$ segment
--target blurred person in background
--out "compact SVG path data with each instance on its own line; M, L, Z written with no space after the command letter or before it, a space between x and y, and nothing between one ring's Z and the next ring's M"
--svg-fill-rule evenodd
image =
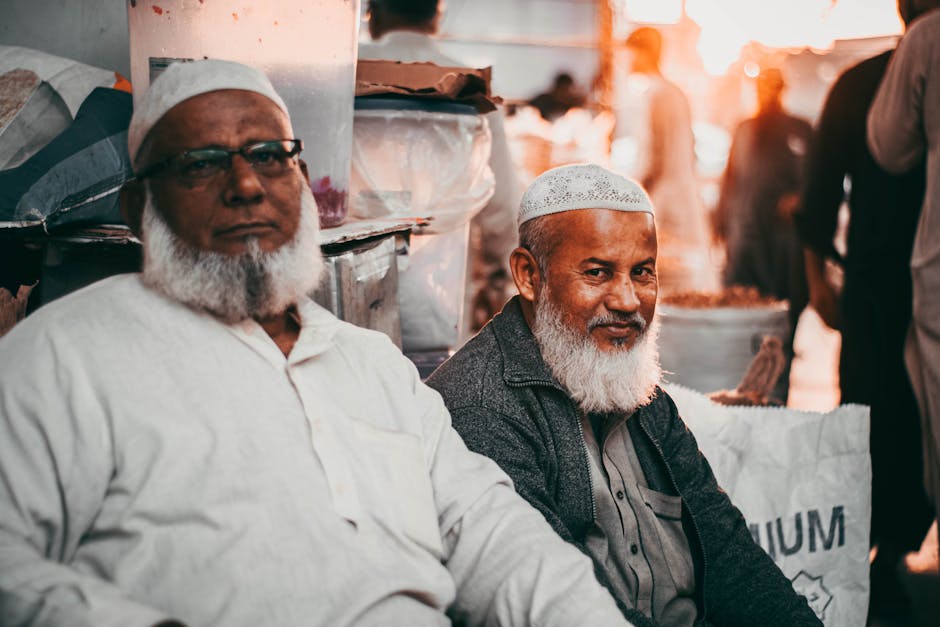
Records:
M571 108L584 106L587 100L586 96L582 90L576 85L572 76L564 71L555 75L552 87L547 92L540 94L528 101L528 104L536 108L544 120L551 122L562 116Z
M489 284L489 279L497 269L502 269L505 275L509 275L508 258L516 243L514 217L523 189L515 173L504 126L504 117L502 111L495 111L486 115L492 137L489 164L495 179L494 195L471 222L471 250L469 262L472 276L472 284L467 296L467 304L475 301L482 291L491 291L498 286ZM405 62L429 62L446 67L465 67L466 64L445 54L433 38L438 31L443 9L439 0L368 0L368 29L373 43L359 45L359 58L395 60ZM497 312L492 310L487 318ZM505 287L506 281L499 284Z
M926 189L915 233L910 263L912 286L912 320L905 347L905 361L922 417L926 486L935 506L940 502L940 70L940 10L935 2L911 2L912 7L923 12L911 24L890 61L867 118L868 146L878 164L893 173L907 172L920 167L926 157Z
M918 548L934 515L923 486L922 436L918 407L904 361L904 346L912 314L911 252L925 187L925 172L922 158L910 171L896 176L877 165L866 144L866 116L894 50L889 50L850 67L832 84L811 143L803 201L795 219L805 248L805 262L811 304L829 326L842 332L839 371L841 403L861 403L871 407L872 509L871 544L878 547L871 569L871 617L881 619L893 617L904 620L910 603L898 576L903 554ZM850 218L844 257L834 247L839 209L846 197L844 182L847 177L850 185L847 198ZM898 9L904 22L908 24L928 7L940 5L937 1L899 0ZM826 259L839 265L843 271L841 294L826 269Z
M722 179L720 198L713 214L714 237L725 245L726 257L723 279L724 286L741 285L756 287L762 295L789 301L790 342L785 351L792 358L792 341L798 319L808 301L802 251L792 216L798 205L805 157L812 132L809 122L788 113L784 108L782 98L785 86L782 72L776 68L765 68L755 80L758 108L756 115L742 122L734 133L727 165ZM787 367L783 380L789 375Z
M663 38L661 32L645 25L633 31L625 42L629 59L625 90L621 90L617 107L617 124L614 132L615 138L630 136L637 145L636 162L630 173L647 190L656 210L661 252L661 284L665 291L707 288L715 282L704 272L707 268L707 223L695 171L694 140L689 102L680 87L666 78L661 69Z

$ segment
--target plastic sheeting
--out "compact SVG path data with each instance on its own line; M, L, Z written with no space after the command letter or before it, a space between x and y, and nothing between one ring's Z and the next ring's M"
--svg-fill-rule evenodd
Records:
M469 106L444 103L431 103L383 98L379 99L357 100L353 136L351 188L351 214L358 218L369 219L391 216L406 217L414 216L431 218L431 224L425 233L442 233L451 231L470 221L492 196L494 191L494 176L488 165L491 138L487 121Z
M71 126L19 167L0 171L0 221L22 226L42 224L47 230L67 224L122 224L118 204L118 192L121 186L132 174L127 148L126 132L132 110L131 94L113 89L97 88L84 102Z
M356 101L351 182L351 214L359 219L377 219L389 217L421 217L430 219L430 225L412 237L410 251L400 267L399 286L403 349L408 354L421 351L440 351L455 347L459 341L464 312L469 222L487 204L494 192L495 182L489 163L491 136L487 120L468 105L441 102L390 98L361 98Z
M14 115L0 125L0 221L7 227L24 227L40 225L47 229L66 224L121 224L117 201L117 189L131 174L126 145L126 131L131 113L131 95L111 87L129 88L129 84L113 71L86 65L73 60L22 47L0 46L0 75L34 77L35 88L27 99L25 91L29 86L22 81L6 81L6 88L14 92L18 105Z

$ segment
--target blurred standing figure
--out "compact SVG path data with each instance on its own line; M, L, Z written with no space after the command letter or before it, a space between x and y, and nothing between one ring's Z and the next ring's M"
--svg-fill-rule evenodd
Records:
M477 249L472 248L470 261L475 283L483 283L474 291L483 292L489 288L486 278L501 269L506 277L509 273L508 260L509 254L517 245L515 215L523 190L514 170L504 127L502 111L495 111L486 115L492 137L492 145L489 163L495 178L494 195L471 223L471 242L480 242ZM429 62L446 67L463 67L467 65L441 51L433 36L437 33L443 10L439 0L369 0L369 31L374 43L359 45L359 57L365 59L383 59L407 62ZM468 304L474 296L468 293Z
M918 166L926 155L926 191L915 236L911 261L913 296L912 322L905 351L905 359L923 419L927 489L936 505L940 500L940 71L940 10L934 8L913 23L892 58L867 120L869 148L878 163L892 172L904 172Z
M802 205L795 219L804 244L810 303L828 325L842 332L839 374L842 403L862 403L871 406L872 507L871 542L879 548L871 569L871 616L893 615L903 618L908 602L896 571L903 554L920 546L933 514L922 484L922 436L916 399L904 363L904 346L912 314L911 253L925 185L923 162L904 175L889 174L876 163L866 145L866 116L894 51L890 50L863 61L845 71L833 85L826 100L812 144ZM847 200L850 213L846 255L842 257L833 246L839 208L845 197L844 180L847 176L851 184ZM845 270L841 295L826 277L824 259L834 260ZM913 0L899 0L897 9L907 24L924 10Z
M551 122L562 116L571 108L584 106L586 102L586 96L575 84L573 77L569 73L561 72L555 76L552 86L549 91L538 95L527 103L536 108L544 120Z
M662 35L657 29L644 26L633 31L626 40L629 59L628 93L618 105L616 136L633 135L637 144L637 162L631 173L646 189L656 210L660 245L660 282L665 291L673 289L703 289L710 286L702 272L707 264L707 225L695 173L694 140L689 102L681 89L663 76L660 66L662 51ZM690 258L690 254L706 258Z
M756 81L758 108L757 115L741 123L735 131L714 217L715 235L726 243L727 259L723 277L724 284L755 286L763 295L789 300L791 332L808 300L801 248L792 216L799 202L803 165L812 131L809 122L785 112L782 101L785 83L780 69L770 68L762 71Z

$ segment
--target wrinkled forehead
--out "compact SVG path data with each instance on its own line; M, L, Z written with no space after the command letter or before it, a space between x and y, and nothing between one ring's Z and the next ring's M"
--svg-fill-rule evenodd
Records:
M286 113L286 105L264 73L256 68L233 62L215 59L171 64L136 101L128 130L128 150L133 160L138 156L141 145L152 129L172 108L196 96L226 90L244 90L254 92L267 97Z
M562 257L583 258L593 257L624 261L637 256L656 258L657 248L656 230L653 215L643 212L626 212L601 208L588 208L563 212L541 217L545 222L554 244L554 250Z
M175 152L206 146L237 147L245 142L292 138L292 130L289 118L279 105L262 95L252 91L227 89L213 91L191 97L170 108L151 128L139 150L135 164L139 166L157 156L166 156Z

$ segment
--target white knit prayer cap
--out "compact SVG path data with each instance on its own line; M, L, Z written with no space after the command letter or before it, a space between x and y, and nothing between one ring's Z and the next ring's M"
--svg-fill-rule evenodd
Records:
M545 172L535 179L523 196L518 214L518 224L545 215L579 209L610 209L620 211L654 213L652 204L647 194L638 183L595 164L576 164L558 167Z
M264 73L252 67L229 61L211 59L189 62L174 62L155 79L133 112L128 131L128 148L132 161L136 160L137 154L148 133L169 110L186 100L196 96L214 91L232 89L256 92L270 99L288 116L289 135L291 133L288 109Z

